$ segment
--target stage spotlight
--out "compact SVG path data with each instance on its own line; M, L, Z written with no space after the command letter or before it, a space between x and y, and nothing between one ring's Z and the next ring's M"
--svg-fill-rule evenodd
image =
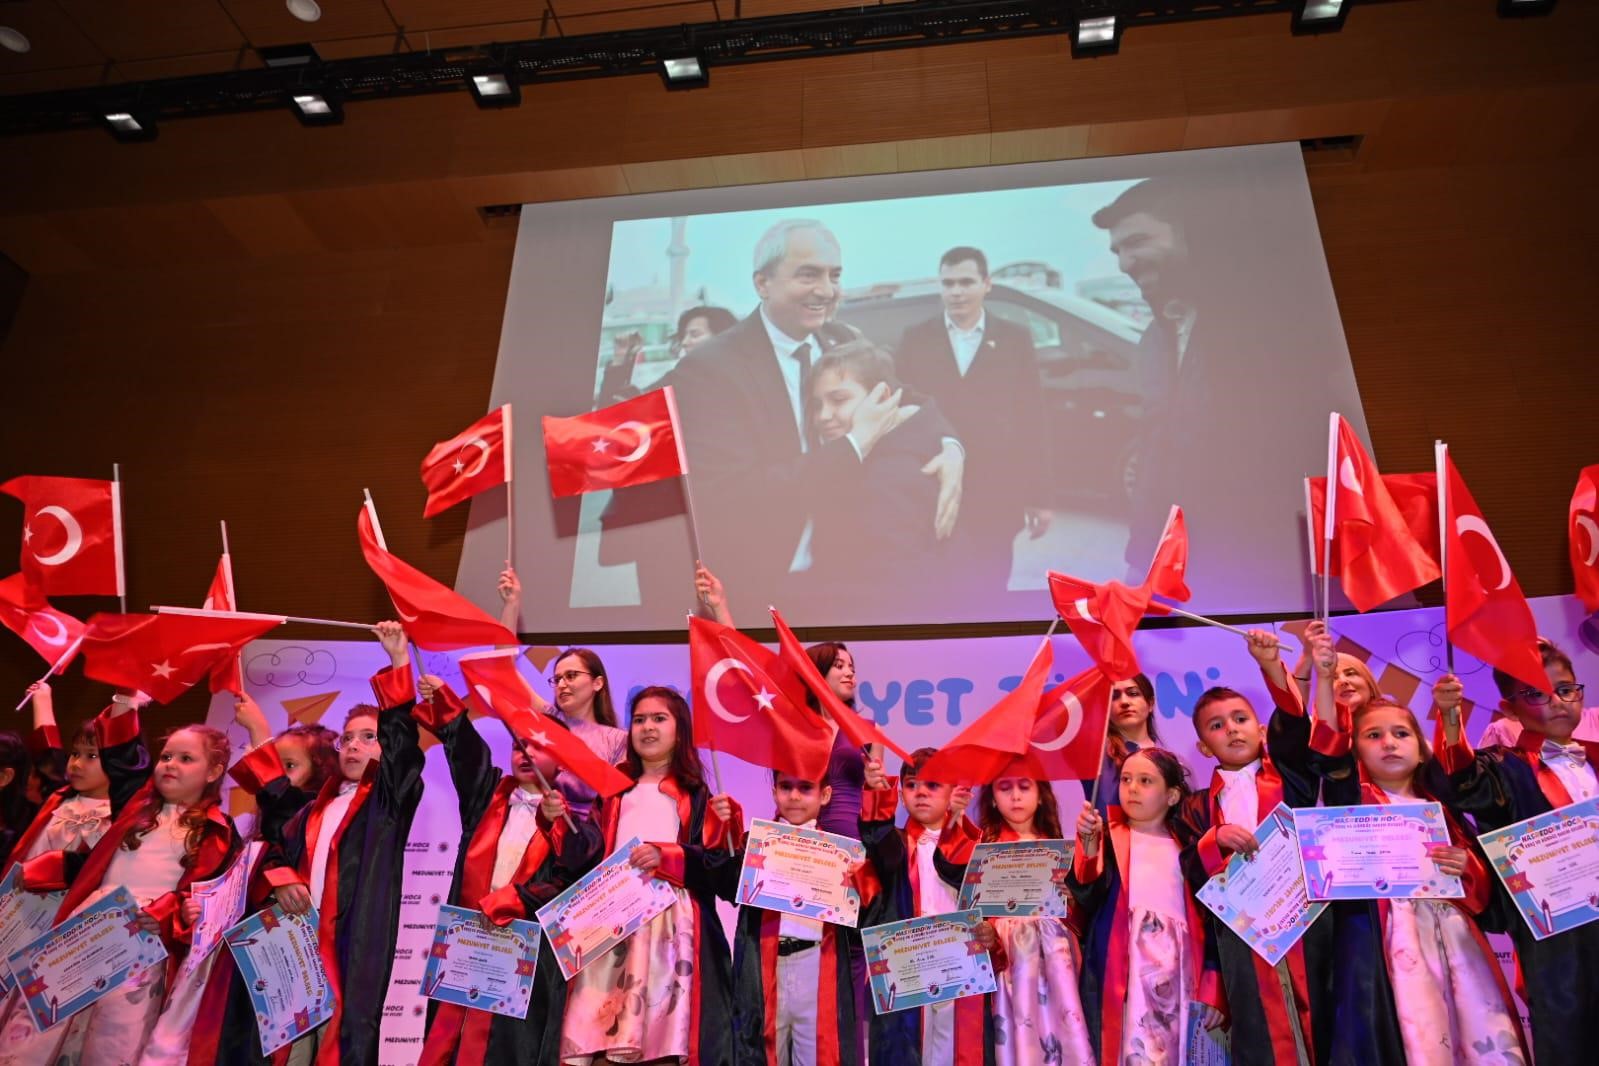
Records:
M342 105L337 98L318 88L306 86L291 90L291 100L296 117L305 126L328 126L342 124L344 117Z
M1118 51L1122 25L1116 15L1078 18L1072 29L1070 42L1071 52L1074 57L1085 57L1114 54Z
M285 0L285 5L289 13L298 20L309 23L318 21L322 16L321 6L314 0Z
M153 118L148 114L130 110L104 113L102 120L107 130L116 140L126 143L147 142L156 139L158 131Z
M521 101L520 86L509 70L493 70L468 75L467 82L473 99L480 108L493 109L517 106Z
M1291 29L1294 34L1312 34L1335 31L1341 29L1347 17L1352 0L1301 0L1292 17Z
M1498 14L1502 17L1520 17L1546 15L1552 12L1555 6L1556 0L1499 0L1498 7Z
M686 52L681 54L664 56L659 60L659 71L667 88L672 90L697 88L707 86L710 78L702 54Z
M0 26L0 46L11 52L22 54L28 53L31 49L31 42L23 33L9 26Z

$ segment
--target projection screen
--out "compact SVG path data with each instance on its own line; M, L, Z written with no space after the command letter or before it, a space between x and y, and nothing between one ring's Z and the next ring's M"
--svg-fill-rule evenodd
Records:
M736 621L758 627L770 602L798 626L1035 620L1051 615L1044 574L1052 568L1092 580L1140 578L1172 503L1189 519L1192 607L1207 612L1286 612L1309 608L1302 477L1325 469L1327 412L1341 411L1364 437L1364 420L1297 144L787 183L526 206L522 211L491 402L515 405L517 560L524 586L524 632L676 629L693 603L693 553L681 480L552 501L549 494L539 416L575 414L671 384L681 409L701 556L726 584ZM475 500L457 587L487 604L504 555L505 502L497 491Z

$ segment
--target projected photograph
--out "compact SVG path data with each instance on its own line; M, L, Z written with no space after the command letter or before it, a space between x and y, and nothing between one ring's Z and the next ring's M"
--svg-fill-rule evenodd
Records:
M1304 599L1303 477L1324 465L1327 411L1363 421L1298 151L1284 145L1123 160L1113 180L1067 180L926 195L882 195L899 177L858 179L858 198L805 200L806 182L752 210L703 210L707 202L736 207L740 191L650 196L651 216L630 217L623 200L609 221L602 299L566 311L561 329L567 352L585 336L590 370L579 403L595 409L671 384L680 410L701 556L726 584L736 617L758 619L770 602L807 621L858 624L1047 618L1050 568L1093 580L1141 578L1172 503L1188 514L1195 602L1211 610L1287 609ZM586 497L554 525L572 568L546 585L569 613L609 609L605 624L671 627L692 603L692 562L685 538L690 503L677 480ZM525 215L517 266L549 264L570 236ZM1067 178L1087 162L1004 168ZM517 355L511 311L501 360Z

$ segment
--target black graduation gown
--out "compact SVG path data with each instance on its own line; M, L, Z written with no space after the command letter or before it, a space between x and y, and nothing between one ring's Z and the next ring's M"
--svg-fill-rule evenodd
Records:
M1231 1059L1234 1066L1269 1066L1294 1061L1297 1053L1285 995L1275 972L1233 929L1205 908L1202 913L1213 938L1230 1017ZM1310 721L1300 713L1278 708L1268 720L1266 757L1257 776L1258 814L1263 819L1280 801L1292 808L1315 807L1321 783L1309 766ZM1324 912L1284 959L1294 983L1302 1033L1313 1062L1324 1062L1331 1048L1333 1018L1331 990L1333 919ZM1177 825L1185 877L1195 893L1231 858L1215 847L1213 830L1220 822L1221 778L1216 774L1209 789L1192 793L1181 807Z
M890 788L864 792L859 836L882 888L874 901L864 907L859 924L864 927L919 917L919 876L915 861L915 843L924 830L912 819L903 829L895 824L899 791L896 779L890 778ZM922 1010L918 1008L872 1015L869 1022L869 1060L894 1066L922 1066ZM993 1066L996 1062L991 995L956 999L955 1066ZM964 879L965 867L979 834L963 817L943 830L933 860L940 879L957 889ZM1003 954L999 950L993 953L996 972L1004 967Z
M510 883L498 893L487 893L513 782L494 765L491 752L457 698L445 689L434 701L416 706L415 717L443 743L459 805L462 835L448 902L454 905L482 910L494 917L534 920L536 911L583 875L599 857L601 834L592 817L573 816L576 831L563 823L536 831L527 848L543 855L530 876ZM429 1001L427 1035L421 1063L502 1064L506 1066L555 1066L559 1061L561 1026L566 1004L567 983L552 950L539 952L528 1014L523 1019L454 1007L461 1017L439 1018L452 1012L451 1006ZM473 1022L488 1021L487 1034L462 1038L462 1018L470 1031ZM493 834L477 840L481 828ZM551 833L559 843L548 847Z
M1529 1008L1533 1049L1540 1065L1594 1061L1592 1028L1599 1013L1599 923L1592 923L1537 941L1501 884L1495 877L1495 903L1515 944L1524 998ZM1451 801L1474 818L1479 831L1493 830L1564 806L1571 800L1556 776L1543 765L1539 753L1544 737L1524 729L1516 746L1494 746L1475 753L1463 743L1442 750L1439 758L1449 776L1447 784ZM1589 765L1599 768L1599 744L1586 743Z
M380 1027L397 940L406 844L423 789L423 753L420 747L418 727L411 714L414 699L409 668L382 671L372 681L382 707L377 721L383 756L369 764L341 831L333 826L335 855L330 857L321 918L322 956L340 1000L334 1017L323 1031L317 1066L336 1061L341 1066L377 1066L380 1048ZM292 866L308 884L311 860L322 812L337 792L340 781L335 779L285 827L281 856L268 856L275 866Z

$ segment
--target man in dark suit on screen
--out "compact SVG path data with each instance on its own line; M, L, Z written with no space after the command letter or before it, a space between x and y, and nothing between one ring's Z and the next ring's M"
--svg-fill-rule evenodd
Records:
M753 282L761 303L752 315L691 351L661 383L675 386L705 560L724 579L735 607L746 612L769 603L809 569L812 508L826 505L831 480L857 477L863 458L901 419L899 395L880 385L854 412L854 428L847 437L821 444L806 417L810 365L820 355L860 334L832 320L841 294L842 255L838 241L822 223L804 219L778 222L763 235L755 248ZM938 523L944 536L953 528L960 507L964 451L952 433L926 471L940 484ZM892 595L892 590L862 590L863 594Z
M1013 540L1025 527L1031 537L1041 536L1053 519L1048 506L1054 491L1048 418L1032 338L1025 327L988 313L984 303L992 288L987 258L980 249L960 245L942 255L939 268L943 314L907 329L896 351L896 365L904 385L932 396L952 425L967 453L967 474L960 519L955 535L961 567L959 583L977 593L1004 592L1011 572Z

